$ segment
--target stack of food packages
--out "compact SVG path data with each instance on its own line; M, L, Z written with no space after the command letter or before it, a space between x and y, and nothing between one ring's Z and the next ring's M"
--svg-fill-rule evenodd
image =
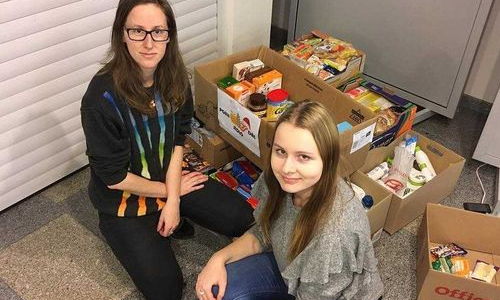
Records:
M183 170L199 172L206 174L213 179L218 181L237 192L255 209L258 203L256 198L251 197L251 192L254 183L260 175L261 170L244 157L238 159L227 164L220 169L216 169L196 153L189 145L185 145L182 164Z
M304 37L284 46L282 54L311 73L317 76L329 84L333 81L335 76L345 71L350 61L363 55L361 52L354 48L352 44L321 33L317 33L313 32L312 34Z
M249 61L245 61L234 64L232 74L221 79L217 82L218 86L228 94L232 98L251 111L260 118L263 118L267 121L275 121L290 103L288 100L288 93L281 88L283 77L279 71L265 66L261 60L257 59Z
M241 158L227 164L219 170L212 173L208 176L222 183L228 187L236 191L245 198L248 203L255 209L257 207L259 200L251 196L251 191L255 182L258 178L261 172L257 167L244 157Z
M245 157L242 157L228 163L219 169L215 169L212 165L201 157L187 144L184 147L182 166L183 170L204 173L213 179L218 181L237 192L255 209L258 203L257 199L251 197L251 192L254 183L257 179L262 171ZM192 118L191 123L191 127L201 129L208 133L210 132L203 129L200 123L197 119Z
M457 275L489 283L491 283L496 273L500 269L498 267L480 260L476 260L475 265L473 269L470 268L469 261L467 257L468 252L461 247L453 243L441 245L429 249L434 259L432 262L432 267L434 270Z
M377 115L376 128L375 126L374 136L378 136L386 132L398 122L401 114L404 114L411 110L416 110L416 106L407 100L395 95L389 95L388 93L384 93L383 89L359 77L357 78L353 78L349 84L344 86L346 94L352 99L366 106ZM408 124L407 129L411 129L411 124ZM394 138L399 137L395 133ZM383 93L387 95L382 95Z
M412 193L431 180L437 175L428 157L425 153L417 144L417 136L412 136L406 135L404 140L400 144L395 147L394 154L394 158L390 157L366 174L367 176L376 181L401 198L405 198Z

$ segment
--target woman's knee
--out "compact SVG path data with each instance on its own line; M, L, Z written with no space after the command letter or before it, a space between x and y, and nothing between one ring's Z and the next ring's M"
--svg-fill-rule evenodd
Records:
M151 273L146 277L135 280L133 275L131 275L134 282L138 288L147 300L180 300L182 297L183 286L184 286L182 274L180 270L168 270L163 272L155 274Z

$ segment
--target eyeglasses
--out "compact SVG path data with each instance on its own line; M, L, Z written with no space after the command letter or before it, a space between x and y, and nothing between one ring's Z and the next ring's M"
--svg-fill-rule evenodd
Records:
M156 29L148 31L140 28L125 28L125 29L130 40L135 41L144 41L149 33L153 41L158 42L164 42L168 41L169 37L169 30L167 29Z

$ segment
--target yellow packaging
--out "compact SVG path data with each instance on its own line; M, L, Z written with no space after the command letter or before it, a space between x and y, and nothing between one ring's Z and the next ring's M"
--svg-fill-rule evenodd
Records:
M257 93L261 93L265 95L267 95L270 91L281 88L282 80L282 74L276 70L273 70L259 76L252 78L253 82L252 82L255 86L255 92Z

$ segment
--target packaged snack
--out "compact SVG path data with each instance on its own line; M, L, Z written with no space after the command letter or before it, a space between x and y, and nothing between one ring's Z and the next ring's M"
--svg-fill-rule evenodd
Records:
M451 269L452 273L456 275L464 276L468 276L470 272L470 268L468 260L464 257L453 257L452 256L451 261L453 265Z
M369 90L361 86L358 87L353 89L352 89L346 93L351 99L356 100L357 100L362 97L369 92Z
M259 199L258 199L254 197L249 197L247 200L247 201L251 206L254 210L258 205L259 203Z
M228 187L234 190L236 190L237 189L239 185L237 181L234 177L227 173L222 171L218 171L214 175L216 179Z
M255 86L255 92L257 93L261 93L265 95L266 95L270 92L276 89L280 89L282 84L282 74L276 70L271 70L271 71L261 75L253 78L252 82Z
M233 161L232 173L233 177L241 184L251 185L255 182L254 181L249 175L245 173L245 171L241 165L239 161L235 161L234 163Z
M378 135L386 131L392 127L397 122L398 118L397 114L393 112L391 108L380 111L377 115L377 118L375 130L374 135Z
M437 260L439 260L441 264L441 270L444 272L448 273L452 273L451 270L451 269L453 265L449 257L441 257Z
M474 270L471 275L471 278L482 281L490 283L498 270L499 270L499 267L487 263L483 261L477 260L475 265Z
M468 253L466 250L459 246L454 243L449 243L451 244L447 244L434 247L430 249L431 254L435 256L436 258L450 256L463 256L467 254Z
M272 70L272 68L266 66L262 68L254 71L249 72L244 75L244 79L249 82L253 82L253 78L254 78L261 75L266 73Z
M244 79L244 78L247 73L255 71L264 67L264 65L262 61L258 59L253 60L249 61L244 61L233 65L233 72L232 74L234 78L240 81Z
M217 84L219 87L220 88L224 90L230 86L239 82L239 81L234 78L231 76L226 76L218 81Z
M241 104L246 107L248 102L248 100L251 94L255 92L255 86L249 82L245 80L244 80L239 83L234 84L225 89L226 93Z

